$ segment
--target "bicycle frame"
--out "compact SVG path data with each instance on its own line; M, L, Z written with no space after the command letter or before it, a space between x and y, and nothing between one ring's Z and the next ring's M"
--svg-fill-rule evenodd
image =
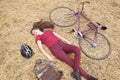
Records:
M95 24L85 15L83 9L84 11L83 7L81 11L79 11L79 8L77 12L68 14L64 14L65 16L63 17L67 18L77 16L77 21L78 27L77 31L77 35L80 39L82 37L83 38L87 40L85 41L87 41L91 44L95 43L95 41L96 41L99 28L98 25ZM79 30L81 29L80 23L81 25L80 19L81 21L81 17L85 18L88 22L92 24L94 26L91 28L83 31ZM84 36L84 33L91 31L95 30L93 31L95 31L94 39L91 39L86 36Z
M81 35L82 34L84 38L85 39L87 39L85 40L92 44L93 43L96 41L99 27L95 24L86 16L84 14L83 10L79 11L79 9L77 13L76 11L78 25L78 31L80 34ZM81 24L80 22L81 16L86 19L89 23L91 23L94 27L83 31L79 30L81 29L80 23ZM86 36L84 36L84 33L91 31L95 30L93 31L95 31L94 38L93 40Z

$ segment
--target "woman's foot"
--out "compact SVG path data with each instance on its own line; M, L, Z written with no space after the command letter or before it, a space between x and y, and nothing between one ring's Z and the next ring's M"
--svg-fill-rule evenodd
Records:
M80 76L79 71L75 71L71 73L71 76L77 80L81 80Z
M97 80L99 79L92 76L89 76L88 80Z

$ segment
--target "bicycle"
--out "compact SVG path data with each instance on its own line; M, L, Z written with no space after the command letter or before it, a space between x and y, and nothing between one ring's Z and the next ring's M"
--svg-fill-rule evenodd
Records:
M73 29L72 31L74 32L74 36L78 39L79 43L79 46L84 54L88 57L95 60L102 60L106 58L110 55L111 51L111 45L109 41L106 36L105 36L101 33L98 31L102 30L106 30L107 28L107 27L102 25L99 23L98 22L94 23L89 19L85 13L84 8L85 3L90 4L90 2L86 2L88 1L79 3L77 10L77 12L76 12L73 10L67 7L60 7L54 8L54 9L50 11L49 16L50 21L56 25L62 27L68 27L73 26L77 21L78 26L77 29ZM87 20L88 24L87 22L88 29L82 30L81 29L81 17L82 17ZM82 9L80 10L79 6L82 5Z

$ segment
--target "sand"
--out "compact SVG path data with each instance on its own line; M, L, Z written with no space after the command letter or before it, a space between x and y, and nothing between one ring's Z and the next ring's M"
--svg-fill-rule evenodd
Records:
M41 19L49 21L49 12L54 8L60 6L64 6L69 7L72 9L76 10L78 3L86 0L0 0L0 80L37 80L35 75L34 72L34 65L36 60L39 59L47 59L39 50L34 40L34 36L30 35L30 30L34 22L38 21ZM80 65L84 70L90 74L99 78L99 80L120 80L120 29L120 0L90 0L91 4L85 6L86 14L95 22L99 22L102 24L107 26L109 28L105 31L102 31L103 35L104 33L110 41L112 46L112 52L110 56L107 59L98 61L90 59L87 57L82 53L81 58L81 65ZM75 80L71 77L70 73L72 72L72 68L55 58L48 49L44 46L45 50L52 56L54 57L56 61L54 62L57 69L63 71L63 75L61 80ZM77 27L75 25L71 27L66 29L65 28L61 28L56 26L55 31L60 35L72 42L74 45L78 46L78 41L73 36L73 34L69 34L66 32L69 32L73 27ZM31 46L32 49L34 50L35 54L32 58L28 59L23 58L20 53L20 46L24 43L26 43ZM83 77L81 79L85 80Z

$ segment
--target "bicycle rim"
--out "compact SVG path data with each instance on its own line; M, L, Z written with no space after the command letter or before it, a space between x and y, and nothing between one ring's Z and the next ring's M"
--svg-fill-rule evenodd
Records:
M80 39L79 40L79 45L82 50L83 53L88 57L95 60L102 60L106 58L110 55L111 51L111 46L109 40L108 41L107 37L100 33L98 33L96 42L97 44L97 46L96 47L92 47L90 43L86 40L84 38ZM87 32L89 33L85 33L85 37L86 36L92 39L94 36L95 32Z
M51 22L58 26L63 27L68 27L74 25L77 21L76 16L69 17L65 17L69 15L64 16L66 15L64 14L69 14L73 13L74 14L75 13L74 10L71 9L67 7L58 7L52 10L51 11L49 14L49 18Z

